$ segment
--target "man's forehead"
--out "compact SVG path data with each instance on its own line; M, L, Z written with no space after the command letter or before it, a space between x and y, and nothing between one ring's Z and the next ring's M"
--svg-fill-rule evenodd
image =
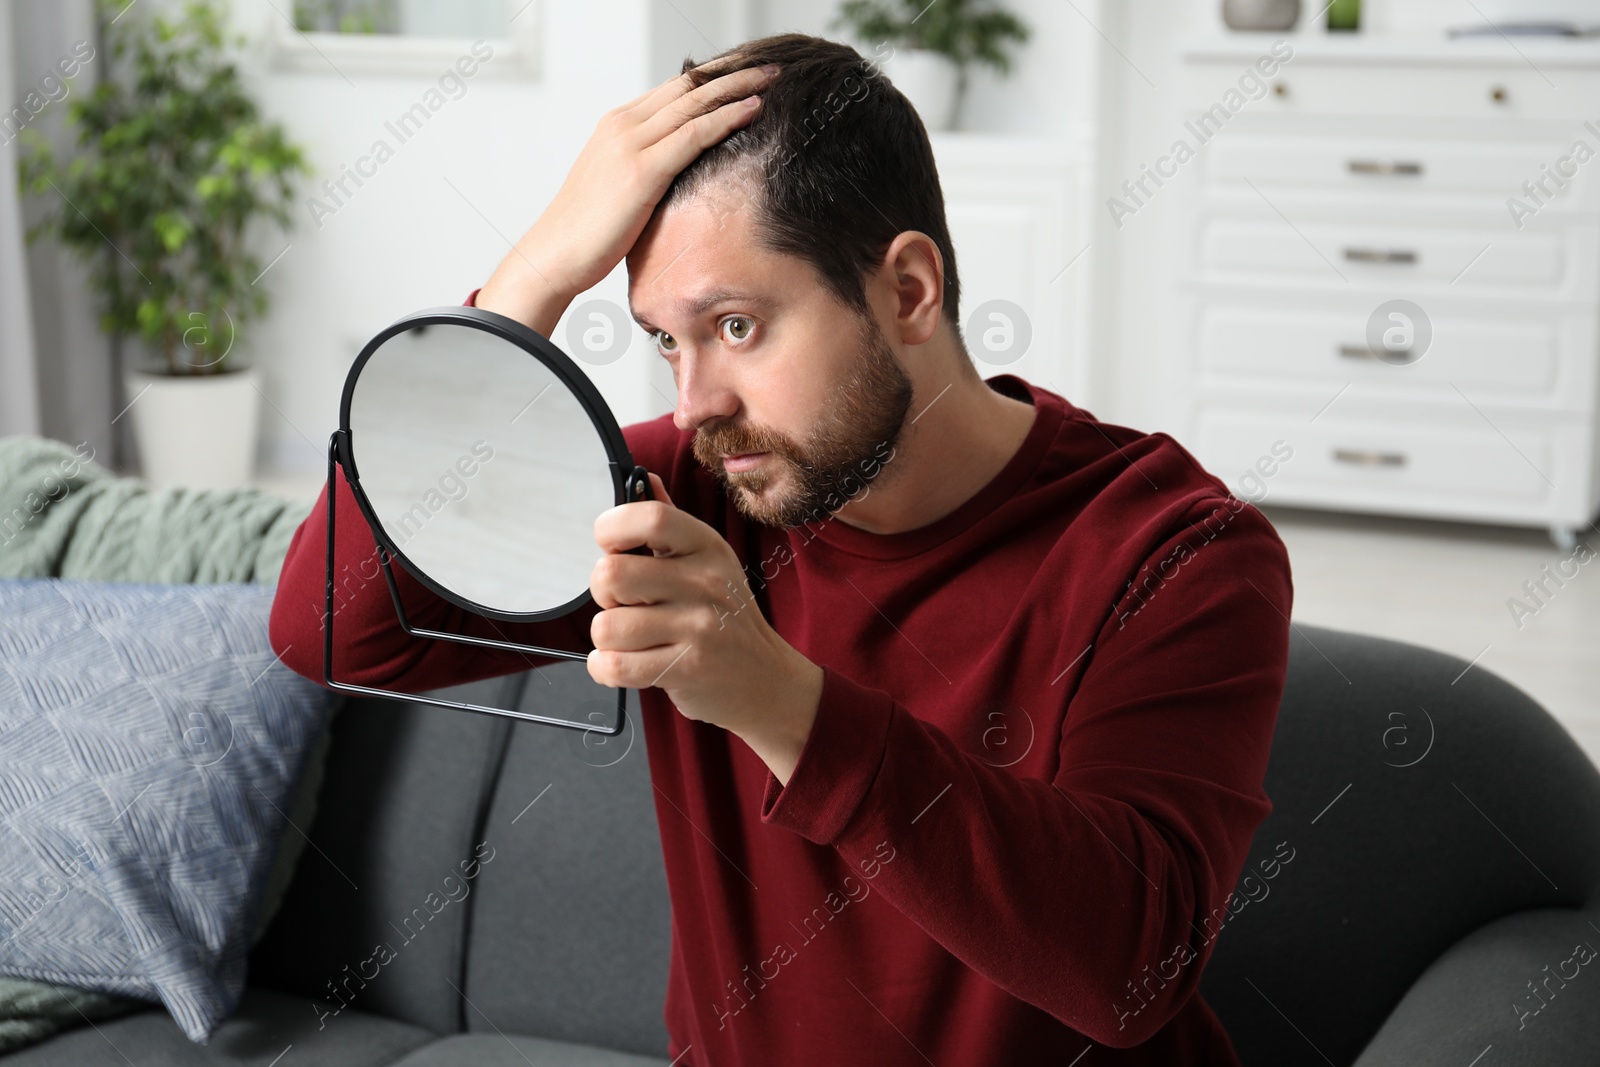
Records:
M653 212L639 238L625 257L631 270L650 254L662 248L663 244L677 246L665 254L670 261L696 245L736 242L742 246L746 244L756 219L753 198L744 182L727 181L709 184L688 198Z
M769 311L779 302L771 254L753 238L745 222L744 200L736 187L722 186L672 208L653 219L627 256L629 312L638 323L670 311L686 317L699 317L717 304L737 301ZM763 284L772 277L775 285Z
M696 291L678 295L668 302L672 310L682 317L691 319L697 318L718 305L726 303L735 303L771 312L777 305L776 297L764 291L744 286L737 287L714 285L710 287L699 287ZM643 323L646 319L634 308L630 292L630 313L636 322Z

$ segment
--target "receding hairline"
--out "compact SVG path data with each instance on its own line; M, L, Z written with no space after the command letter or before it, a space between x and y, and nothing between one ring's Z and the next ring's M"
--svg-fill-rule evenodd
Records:
M759 186L747 157L742 157L714 170L696 172L691 184L680 186L670 200L663 197L652 214L651 224L663 213L703 204L716 197L729 195L729 189L736 196L743 194L746 202L759 208ZM765 312L773 311L779 302L766 294L736 287L720 286L695 297L682 297L673 302L674 310L696 319L718 303L741 301ZM629 298L629 315L637 324L646 329L659 328L638 314L632 304L630 291ZM801 257L788 256L809 268L815 273L815 268ZM784 254L769 249L775 256Z

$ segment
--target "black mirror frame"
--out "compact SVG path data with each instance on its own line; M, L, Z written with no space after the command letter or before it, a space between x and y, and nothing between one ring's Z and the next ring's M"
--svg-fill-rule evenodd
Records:
M348 373L341 399L339 428L329 438L327 492L327 553L324 615L324 684L339 691L366 696L376 696L504 716L610 736L619 735L626 725L626 688L619 686L616 722L604 727L523 712L351 684L333 679L336 469L342 470L355 500L374 537L380 563L401 625L407 635L573 660L587 660L585 653L431 630L414 626L407 616L391 569L392 560L399 559L415 579L436 596L480 616L511 622L531 622L564 617L593 599L587 589L563 605L533 612L508 612L475 603L439 584L405 556L391 540L362 489L354 457L349 418L354 386L367 361L389 339L412 328L440 324L475 328L513 344L540 361L579 398L607 451L617 504L652 498L646 469L635 464L616 419L588 376L551 341L516 320L479 308L465 306L435 307L400 318L377 334L366 344Z

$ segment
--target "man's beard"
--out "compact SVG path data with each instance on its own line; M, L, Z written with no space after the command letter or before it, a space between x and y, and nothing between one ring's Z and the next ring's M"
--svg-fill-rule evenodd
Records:
M861 354L850 375L839 383L830 404L803 447L774 432L730 424L697 431L693 444L694 457L717 476L727 496L747 519L764 525L789 527L823 520L863 491L865 485L878 475L902 432L913 397L912 382L898 364L876 321L868 314L860 314ZM758 468L728 472L721 461L724 454L768 452ZM781 495L767 500L759 494L783 479L792 487Z

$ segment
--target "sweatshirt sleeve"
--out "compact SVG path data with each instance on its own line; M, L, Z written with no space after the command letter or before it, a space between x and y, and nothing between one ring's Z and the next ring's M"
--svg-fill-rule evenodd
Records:
M335 529L333 677L340 682L416 693L561 662L554 657L414 636L402 629L377 554L376 541L340 469L334 475L337 512ZM323 684L323 622L327 568L327 500L329 486L325 484L313 509L293 535L285 557L269 619L269 639L279 659L302 676ZM408 620L415 626L451 633L585 652L593 645L588 638L590 620L598 609L592 600L566 617L534 623L512 623L488 618L449 602L420 583L397 559L389 562Z
M1000 987L1104 1045L1127 1048L1149 1039L1193 995L1258 826L1272 808L1262 788L1286 672L1292 588L1286 551L1264 515L1235 500L1240 509L1225 532L1188 550L1178 577L1133 613L1113 611L1088 652L1075 692L1053 711L1061 725L1058 767L1051 780L1022 777L983 761L887 694L827 668L817 718L786 786L768 773L760 819L834 848L849 863L878 869L873 887L947 950ZM1191 525L1149 556L1148 570L1197 540Z
M334 468L336 499L333 676L339 682L417 693L565 661L553 657L413 636L402 630L378 559L376 541L340 468ZM292 536L280 573L269 620L269 640L279 659L298 673L323 685L325 588L327 579L327 505L330 486L325 484L312 510ZM408 619L416 626L452 633L583 652L592 647L588 625L599 609L592 601L563 618L533 623L511 623L487 618L453 604L426 588L395 559L390 564ZM464 303L473 306L476 289Z

